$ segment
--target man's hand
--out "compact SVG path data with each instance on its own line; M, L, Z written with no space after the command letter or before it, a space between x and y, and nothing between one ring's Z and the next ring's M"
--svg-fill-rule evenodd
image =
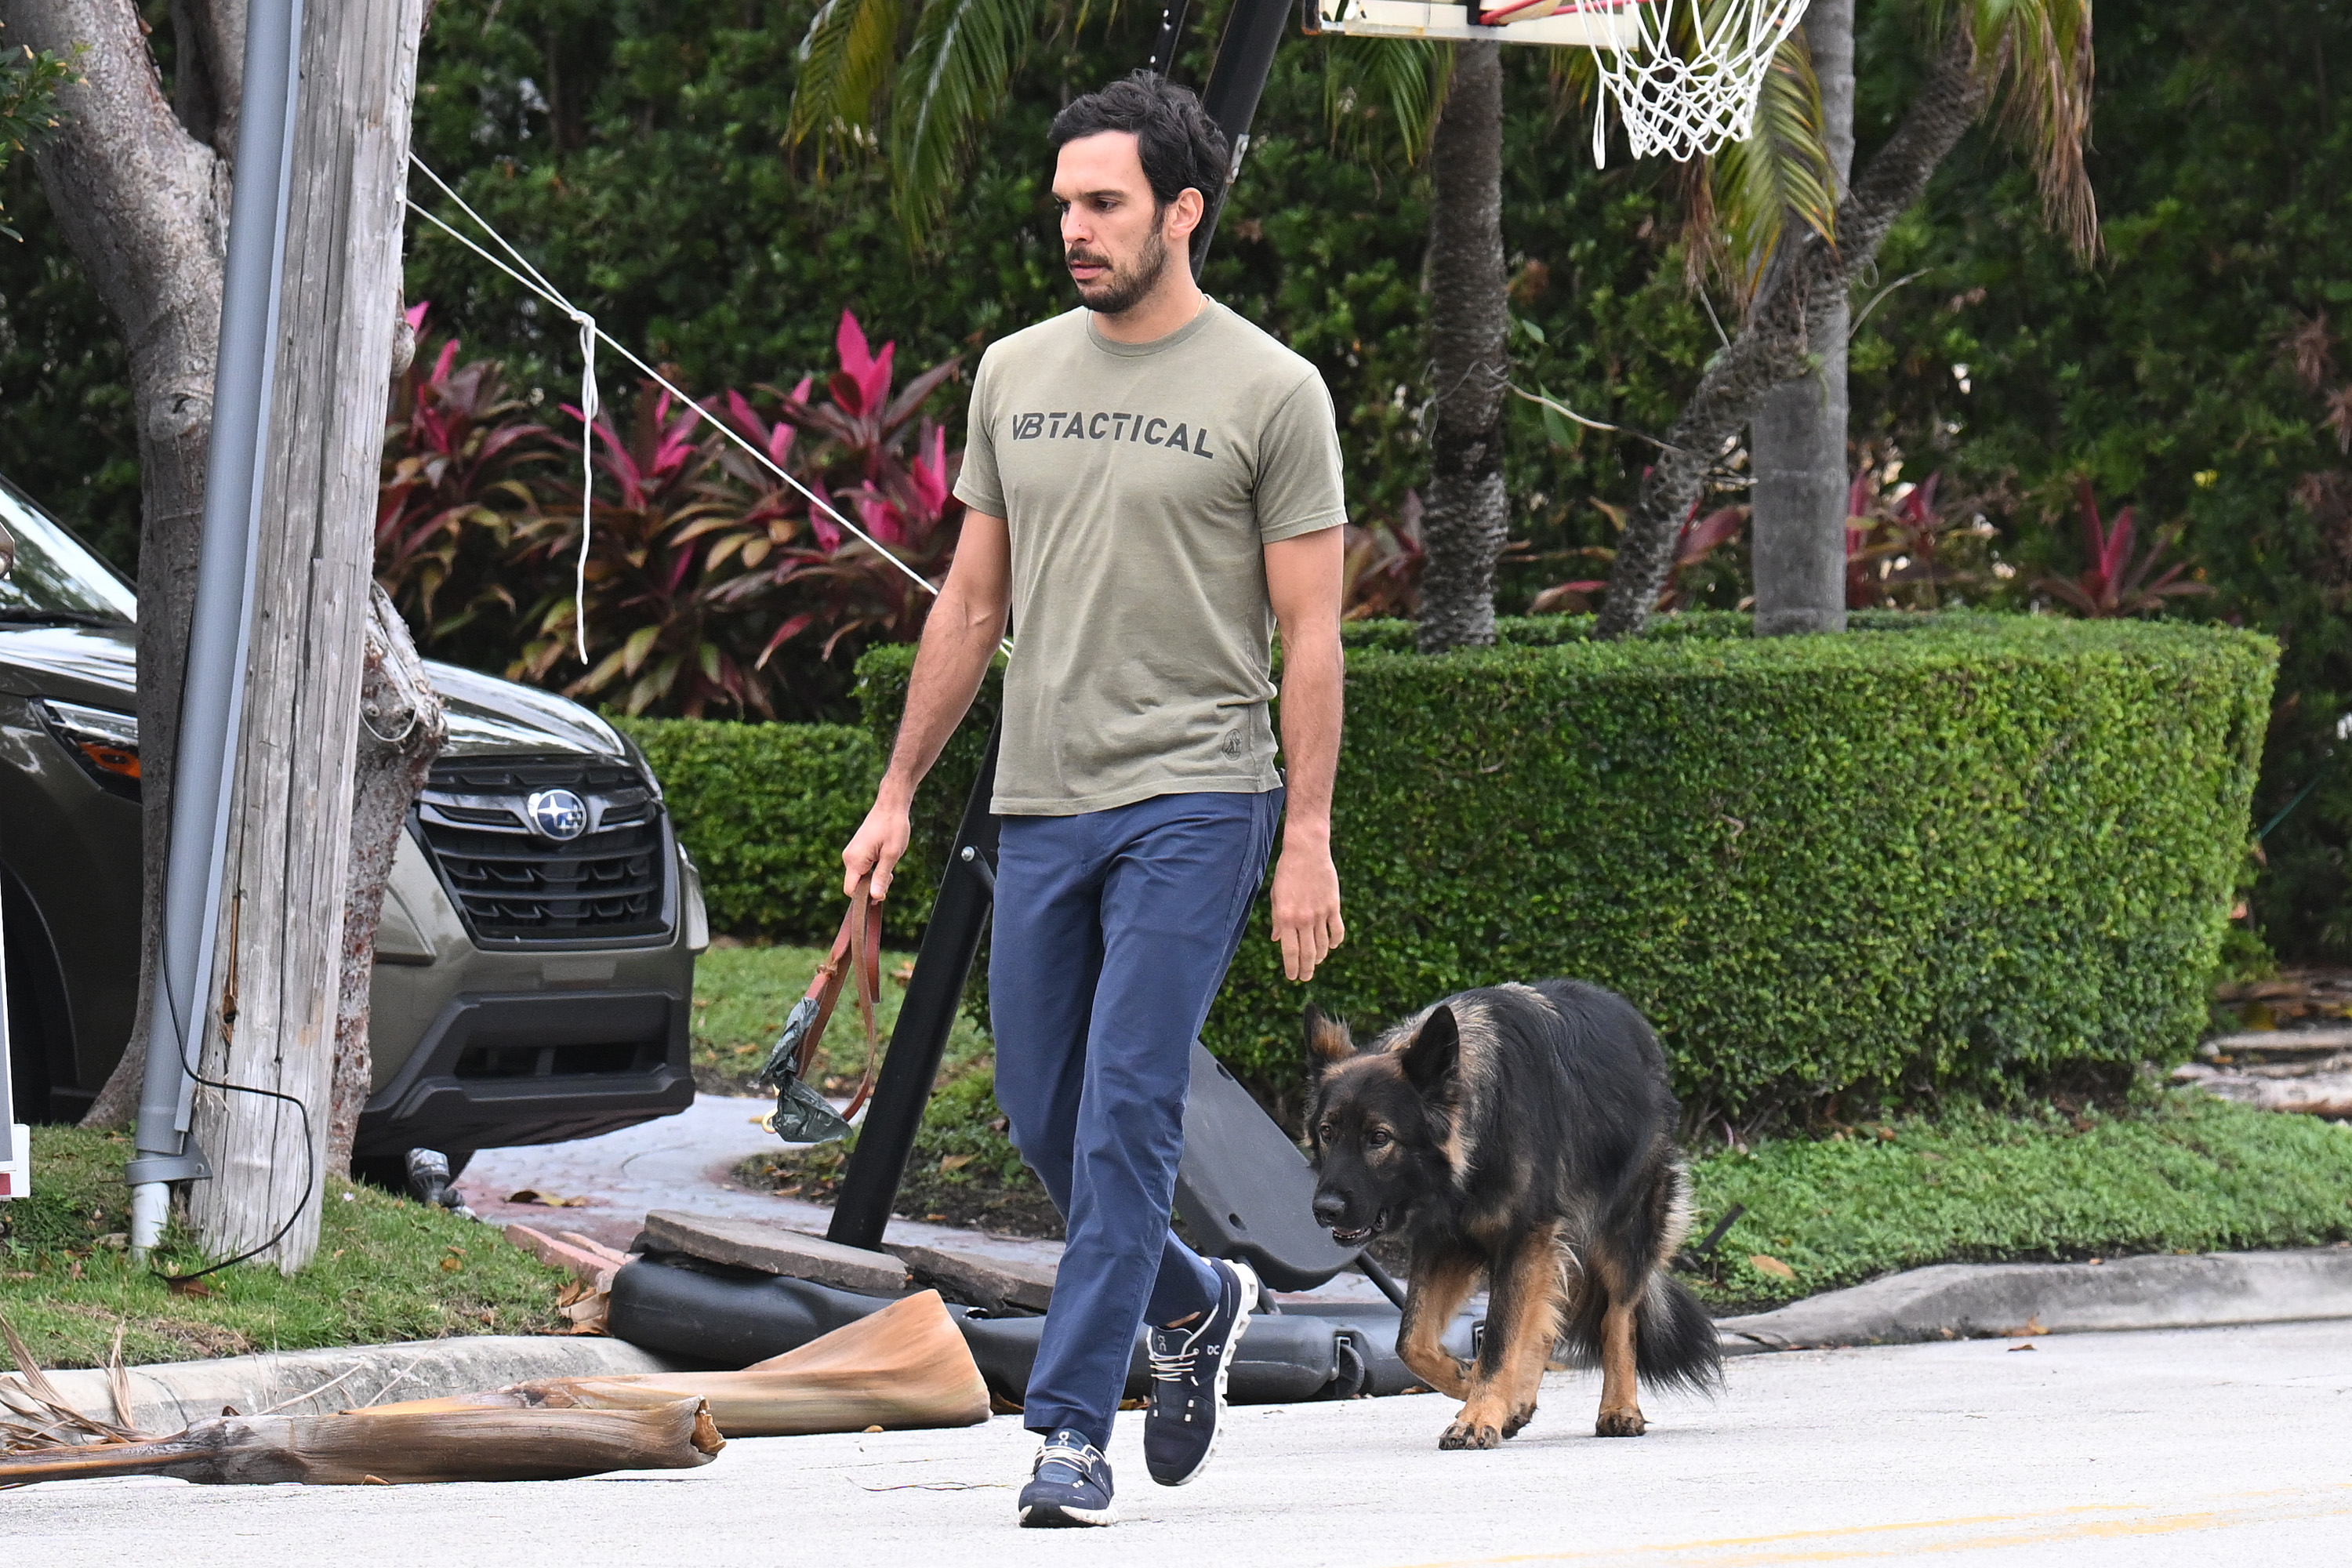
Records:
M1282 949L1286 975L1295 984L1310 980L1320 963L1345 938L1338 876L1327 844L1286 843L1277 862L1271 895L1274 939Z
M895 873L895 868L907 850L910 837L909 809L905 803L879 798L843 852L845 896L855 898L861 881L866 882L871 899L878 902L886 899Z

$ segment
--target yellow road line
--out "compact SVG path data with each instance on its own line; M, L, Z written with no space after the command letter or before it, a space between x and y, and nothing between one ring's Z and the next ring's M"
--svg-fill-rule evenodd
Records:
M2314 1493L2263 1491L2186 1510L2161 1513L2140 1504L2084 1504L2036 1512L1961 1516L1652 1544L1528 1552L1423 1563L1416 1568L1502 1568L1507 1564L1640 1560L1673 1562L1680 1568L1736 1568L1745 1564L1825 1563L2046 1545L2074 1541L2134 1538L2352 1516L2351 1483ZM1930 1542L1918 1537L1927 1531L1966 1531L1958 1539Z

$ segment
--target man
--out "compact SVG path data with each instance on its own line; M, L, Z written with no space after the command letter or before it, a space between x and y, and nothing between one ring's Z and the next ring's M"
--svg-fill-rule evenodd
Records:
M1153 1384L1144 1446L1153 1480L1181 1486L1205 1467L1223 1411L1226 1363L1257 1299L1247 1266L1202 1259L1168 1232L1192 1044L1230 963L1280 824L1272 921L1288 977L1303 983L1344 935L1328 826L1341 717L1342 488L1331 400L1312 365L1199 291L1187 247L1228 167L1227 142L1191 94L1142 72L1066 108L1050 131L1066 264L1084 307L996 342L979 368L958 495L969 508L952 570L927 623L893 756L872 811L845 852L845 889L883 896L908 842L910 797L976 692L1010 616L1017 643L1004 681L1003 733L992 808L1002 820L990 976L998 1099L1016 1143L1066 1218L1067 1244L1024 1405L1027 1426L1046 1437L1019 1505L1024 1525L1109 1524L1115 1517L1107 1446L1139 1323L1150 1322ZM1270 730L1269 637L1278 623L1285 650L1281 703L1287 802Z

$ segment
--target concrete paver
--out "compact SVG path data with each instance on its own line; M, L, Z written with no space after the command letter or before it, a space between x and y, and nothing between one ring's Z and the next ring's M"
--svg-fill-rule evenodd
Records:
M700 1094L687 1111L614 1132L564 1143L486 1150L477 1153L457 1185L476 1215L495 1225L519 1221L544 1232L577 1231L617 1248L630 1246L652 1209L670 1209L719 1217L768 1220L822 1237L831 1221L831 1207L748 1188L734 1178L734 1168L744 1157L787 1148L757 1124L774 1100ZM894 1219L887 1228L887 1241L942 1247L1013 1261L1055 1264L1062 1251L1059 1242L1000 1236L908 1219ZM1310 1293L1317 1300L1372 1302L1383 1300L1370 1282L1349 1271ZM523 1190L586 1202L583 1206L551 1207L504 1201Z
M1012 1417L958 1431L736 1441L706 1468L529 1485L383 1489L199 1489L164 1480L107 1480L32 1489L0 1499L0 1557L55 1568L168 1560L179 1564L457 1563L490 1565L905 1563L1281 1564L1285 1568L1514 1562L1722 1564L1938 1560L2022 1564L2326 1563L2352 1559L2352 1322L2075 1336L1777 1354L1735 1362L1720 1399L1649 1396L1652 1435L1637 1441L1591 1437L1596 1379L1555 1374L1535 1426L1498 1453L1440 1453L1433 1445L1453 1406L1435 1396L1238 1410L1210 1474L1181 1491L1154 1489L1142 1475L1139 1416L1124 1416L1112 1449L1128 1521L1108 1531L1017 1531L1011 1512L1034 1442Z

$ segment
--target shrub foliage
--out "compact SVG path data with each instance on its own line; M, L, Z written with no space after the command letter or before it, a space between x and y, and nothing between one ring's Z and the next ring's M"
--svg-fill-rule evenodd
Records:
M842 916L840 851L870 806L880 774L880 755L865 731L849 726L614 719L644 751L664 789L667 803L700 874L712 929L741 935L831 940ZM925 857L919 849L902 868L889 905L889 931L901 935L926 917L933 889Z
M1307 989L1283 982L1262 901L1205 1035L1220 1056L1277 1091L1297 1079L1297 1012L1307 999L1370 1027L1465 985L1570 973L1620 988L1656 1021L1695 1113L1755 1117L1789 1102L1857 1088L1906 1096L1962 1087L1998 1092L2062 1072L2184 1053L2193 1040L2248 834L2248 803L2267 713L2275 648L2255 634L2171 624L2090 624L2038 617L1880 615L1842 637L1750 639L1733 616L1675 616L1636 643L1589 641L1589 622L1565 617L1505 623L1505 646L1433 658L1412 653L1403 623L1350 627L1348 730L1333 828L1351 937ZM986 712L968 720L922 795L917 837L943 845L986 740ZM902 704L911 650L877 647L859 666L868 725L887 738Z

